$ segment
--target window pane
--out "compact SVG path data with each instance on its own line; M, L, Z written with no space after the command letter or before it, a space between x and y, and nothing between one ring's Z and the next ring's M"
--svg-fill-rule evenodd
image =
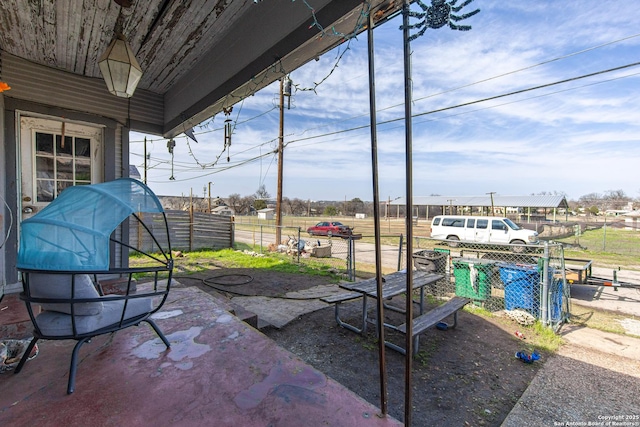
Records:
M60 135L56 135L56 154L59 156L63 155L68 156L72 156L72 137L66 135L64 139L64 144L61 143L62 140Z
M90 160L80 159L76 159L76 163L75 178L76 180L87 181L91 181L91 171Z
M73 185L86 185L91 184L92 169L91 158L91 140L87 138L75 138L71 136L65 136L63 141L62 136L50 133L36 132L35 137L35 147L36 151L35 172L37 191L36 199L40 202L50 202L65 189Z
M58 195L65 189L72 186L74 182L70 181L58 181L57 184L57 195Z
M75 156L78 157L90 158L91 153L90 152L90 140L85 138L75 138Z
M50 179L54 178L54 164L52 158L36 156L36 177L39 178L50 178Z
M37 180L37 202L49 202L53 201L54 195L55 182L52 180Z
M486 229L488 225L488 220L479 220L481 219L477 220L477 227L475 228L482 229Z
M36 154L48 154L53 155L53 135L44 133L36 132Z
M56 161L57 173L57 179L73 180L73 160L68 158L61 157L57 157Z

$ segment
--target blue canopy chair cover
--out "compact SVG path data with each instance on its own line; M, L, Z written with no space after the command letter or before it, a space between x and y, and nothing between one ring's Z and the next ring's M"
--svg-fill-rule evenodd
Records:
M167 219L159 200L147 186L133 179L124 178L98 184L68 187L42 211L22 222L17 266L22 275L23 291L19 296L25 303L34 328L32 340L15 370L18 374L39 339L63 340L72 339L77 341L72 353L67 393L74 391L79 348L91 338L145 322L149 324L169 349L170 343L150 316L163 306L170 288L173 266ZM110 252L117 244L144 255L151 266L132 268L111 268ZM116 237L118 227L128 221L130 227L136 226L152 239L138 238L154 249L144 251L141 242L135 247ZM100 283L101 277L121 277L127 288L115 294L105 295ZM148 213L163 217L164 226L158 231L144 223L141 213ZM134 277L138 272L153 276L153 282L137 288Z

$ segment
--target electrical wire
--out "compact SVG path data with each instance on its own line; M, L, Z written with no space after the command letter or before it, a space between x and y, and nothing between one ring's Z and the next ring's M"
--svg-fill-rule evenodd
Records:
M640 33L618 39L592 47L558 57L543 61L533 65L514 70L484 79L471 83L463 85L414 99L413 101L416 102L453 92L484 83L521 72L529 70L545 65L575 56L615 44L635 38L640 37ZM298 134L301 135L309 131L332 125L336 123L340 123L364 117L368 117L368 113L364 113L360 115L354 116L311 128L306 129ZM382 108L376 110L377 113L396 108L401 107L405 104L401 103Z
M545 88L586 78L591 77L640 65L640 62L633 63L613 68L553 82L501 94L463 103L411 115L413 118L450 110L489 101ZM347 132L369 128L368 124L350 128L288 141L285 146L293 143L315 139L327 136L331 136ZM606 83L637 75L638 73L628 75L614 79L610 79L556 92L552 94L579 89L597 84ZM401 117L378 122L376 125L382 125L405 120ZM527 98L516 102L521 102L531 99ZM541 96L531 97L533 99ZM490 109L496 107L486 107Z
M445 111L536 90L623 69L639 65L639 62L627 65L558 81L481 99L425 112L414 114L413 118ZM538 63L534 65L515 70L465 85L416 99L418 101L444 94L524 71L591 51L640 36L640 33L630 36ZM369 124L336 131L287 141L285 147L295 143L369 128ZM249 159L219 170L181 181L195 179L247 164L271 154L270 153ZM190 153L198 165L203 169L215 166L225 150L219 155L213 163L207 164L199 163L189 146ZM273 107L268 110L242 122L246 123L265 115L278 107ZM252 146L236 154L243 153L273 142L272 140ZM376 125L383 125L403 120L403 117L379 122ZM503 104L505 105L551 95L547 94ZM302 135L311 130L331 125L328 124L306 130L296 134ZM342 122L366 116L366 114L340 120ZM185 163L186 172L194 170L190 163ZM377 110L382 111L397 107L403 104L399 104ZM295 144L299 148L313 144ZM485 107L487 108L472 110L477 111L489 108L496 108L497 106ZM566 89L568 90L553 92L558 93L578 88ZM469 110L459 114L469 114ZM238 124L239 112L235 123ZM293 136L297 133L292 133L286 136ZM584 85L579 88L585 87L591 85ZM345 53L343 51L339 58ZM211 132L207 131L198 134ZM323 142L316 142L315 145ZM604 83L598 82L593 84Z
M567 79L510 92L498 95L438 109L415 114L412 117L414 118L463 107L515 95L581 79L640 65L640 62L631 64ZM539 95L532 97L459 113L446 116L440 119L447 118L489 109L496 108L514 103L523 102L542 97L554 95L569 91L581 89L585 87L601 84L634 76L640 73L636 73L624 76L592 83L551 93ZM284 146L288 148L290 144L295 144L293 148L298 148L335 141L335 139L328 141L322 141L305 144L297 144L300 142L326 137L359 130L368 129L370 124L359 126L288 141ZM249 164L267 156L274 154L274 150L266 153L211 172L188 178L174 181L188 181L223 172L231 169ZM376 123L380 126L404 120L404 118L396 118ZM148 182L160 183L167 182L163 180L151 180ZM418 122L415 124L438 120L438 119L433 119ZM194 171L194 168L190 168L182 172Z

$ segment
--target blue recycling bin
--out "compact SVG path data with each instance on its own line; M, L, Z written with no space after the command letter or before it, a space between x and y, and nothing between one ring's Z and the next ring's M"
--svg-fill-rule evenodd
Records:
M563 284L562 280L554 280L552 289L550 295L550 322L556 323L562 320L563 308Z
M505 306L506 310L522 309L539 318L540 302L540 275L537 265L499 263L500 277L504 285L505 293Z

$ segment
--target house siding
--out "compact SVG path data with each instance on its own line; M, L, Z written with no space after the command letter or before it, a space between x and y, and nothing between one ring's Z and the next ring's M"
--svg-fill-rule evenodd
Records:
M97 125L103 128L103 143L104 151L103 180L107 181L128 175L129 145L126 111L126 103L107 93L99 80L79 77L68 73L50 69L2 53L2 64L1 75L4 81L11 81L11 89L1 95L0 110L4 123L0 128L4 130L0 138L0 160L5 172L0 181L1 194L10 206L14 219L14 225L10 238L0 254L0 284L7 283L7 291L12 292L19 289L18 274L16 267L18 236L16 224L19 206L17 198L18 178L20 161L17 146L18 133L15 127L21 115L33 115ZM112 265L121 265L127 255L120 252L112 251ZM149 120L144 114L152 109L138 111L137 118ZM118 237L128 236L128 227L117 231ZM152 114L160 114L160 118L156 121L160 127L161 119L161 108ZM105 92L104 96L95 92Z
M10 82L11 89L7 96L46 105L53 105L65 109L84 112L110 118L125 126L129 122L133 130L158 134L162 134L164 101L162 96L148 91L138 90L130 100L113 96L107 90L104 81L100 79L83 77L63 71L47 67L4 53L0 52L2 64L2 74L4 81Z

